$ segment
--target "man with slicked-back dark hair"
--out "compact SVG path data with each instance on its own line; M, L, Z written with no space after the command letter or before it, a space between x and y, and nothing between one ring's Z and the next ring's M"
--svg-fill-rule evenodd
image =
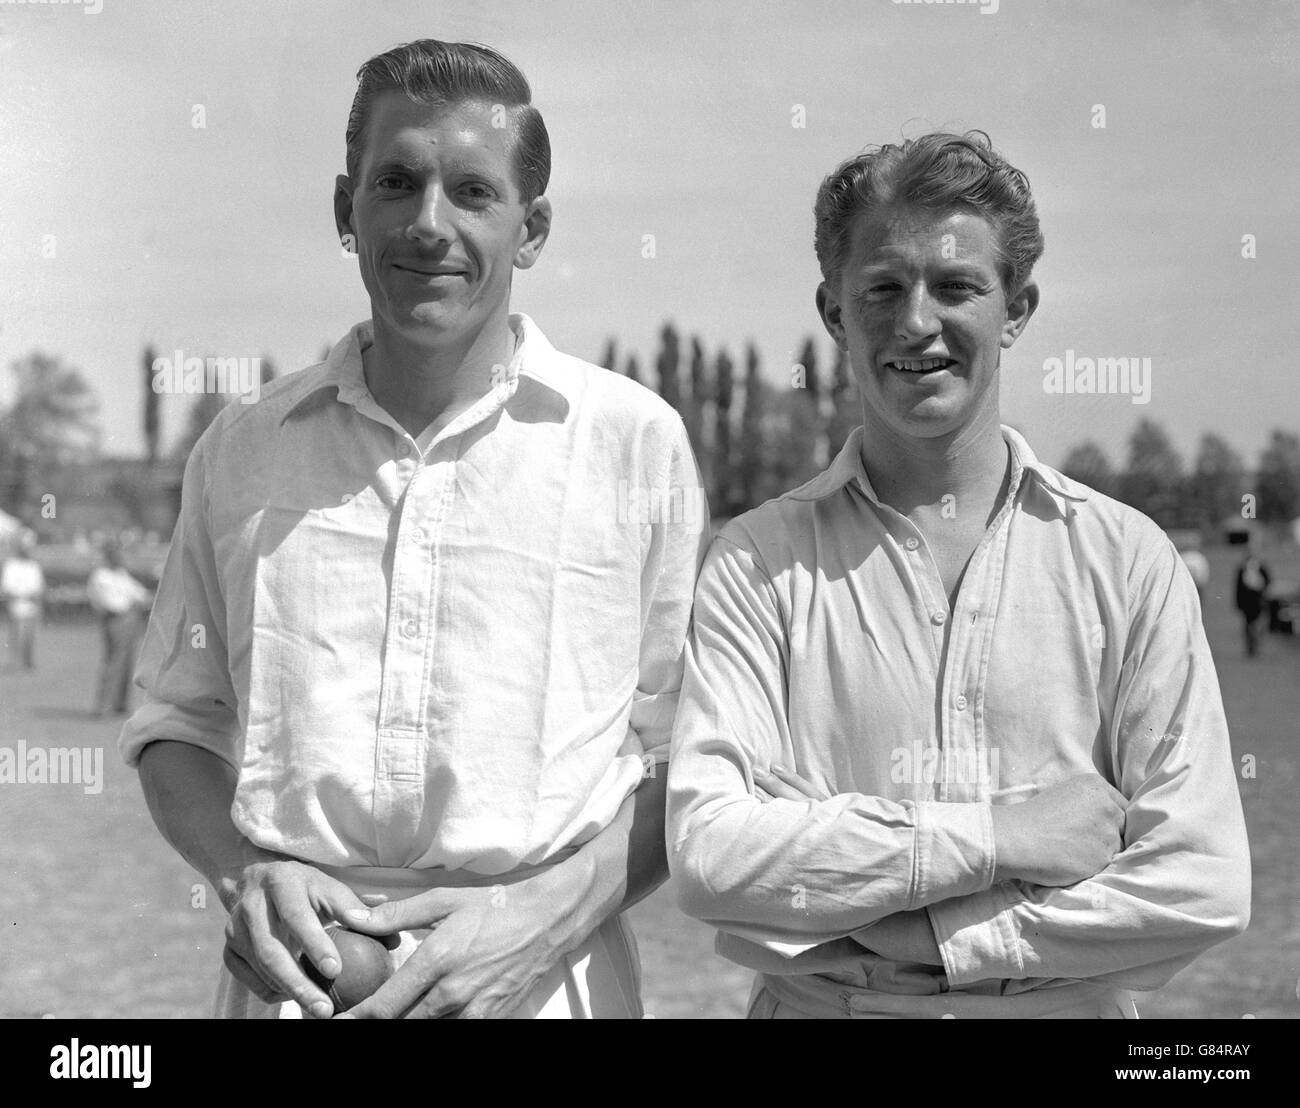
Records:
M621 913L665 879L663 769L677 700L692 587L708 530L698 473L680 417L644 387L555 350L530 317L509 311L513 271L534 265L551 229L549 136L522 72L487 46L423 40L394 48L364 64L346 131L346 173L337 178L333 207L341 243L356 255L373 317L353 327L321 364L275 382L255 405L228 407L197 444L186 468L182 508L136 678L147 698L120 738L163 836L213 884L230 916L215 1011L223 1017L641 1017L636 945ZM340 952L381 941L377 978L355 996Z

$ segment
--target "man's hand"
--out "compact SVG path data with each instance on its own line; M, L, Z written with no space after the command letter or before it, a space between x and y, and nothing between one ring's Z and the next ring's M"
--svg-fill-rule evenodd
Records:
M811 799L816 800L830 799L830 794L799 775L780 766L773 766L770 772L753 767L752 773L756 786L765 795L760 799L772 799L779 798L797 800Z
M434 928L396 973L372 995L340 1018L499 1018L511 1014L565 953L556 941L557 905L552 870L509 886L435 889L358 914L345 913L344 920L351 929L378 936L401 930Z
M1127 799L1095 772L1075 775L1049 787L1022 804L992 807L996 858L994 884L1017 879L1044 886L1068 886L1091 877L1106 867L1123 847L1122 837Z
M853 934L854 940L881 957L893 961L918 963L937 966L942 965L942 957L927 913L923 909L894 913ZM797 774L780 766L773 766L770 772L754 768L752 772L756 785L766 798L826 800L831 794Z
M613 821L571 856L515 884L485 888L436 889L378 907L366 917L346 914L342 919L351 929L377 935L412 929L435 928L387 983L346 1015L353 1018L498 1018L511 1014L563 956L577 949L607 920L653 892L667 877L664 818L666 775L656 774L652 764L637 789L625 799Z
M334 1010L327 996L306 976L296 959L301 949L324 976L333 979L340 970L339 954L323 928L321 919L342 919L346 910L366 910L365 904L348 886L309 865L291 860L256 861L246 867L232 892L225 898L229 914L223 960L229 971L263 1001L272 1002L293 998L311 1017L328 1018Z

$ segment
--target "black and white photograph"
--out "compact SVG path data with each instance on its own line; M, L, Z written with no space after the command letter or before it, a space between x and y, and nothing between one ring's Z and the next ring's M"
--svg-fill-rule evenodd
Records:
M1258 1021L1300 1017L1300 159L1300 6L1288 0L500 0L0 0L0 1017L97 1028L92 1039L46 1024L38 1074L146 1087L171 1038L88 1021L216 1019L955 1019L1066 1019L1134 1021L1092 1066L1102 1085L1249 1082Z

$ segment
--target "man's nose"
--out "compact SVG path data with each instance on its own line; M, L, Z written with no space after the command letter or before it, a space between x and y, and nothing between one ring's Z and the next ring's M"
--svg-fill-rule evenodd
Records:
M940 329L936 302L925 285L919 283L910 289L899 307L895 322L897 335L900 339L915 340L935 335Z
M419 196L419 206L407 230L408 237L430 243L450 240L451 214L451 207L449 199L439 183L431 181Z

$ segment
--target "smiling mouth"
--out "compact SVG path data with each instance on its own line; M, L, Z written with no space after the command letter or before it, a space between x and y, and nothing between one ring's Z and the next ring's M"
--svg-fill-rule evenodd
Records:
M406 272L427 278L448 277L459 276L468 278L468 272L461 270L432 269L428 270L394 263L394 268Z
M956 362L950 359L937 358L904 359L885 362L886 367L900 372L921 375L956 366Z

